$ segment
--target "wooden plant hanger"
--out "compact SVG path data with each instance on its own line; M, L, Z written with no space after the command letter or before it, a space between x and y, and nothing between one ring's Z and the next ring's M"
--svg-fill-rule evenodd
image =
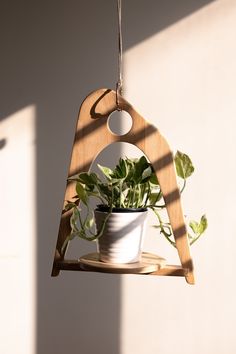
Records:
M57 276L61 270L94 271L117 273L147 274L158 275L171 275L184 276L188 284L194 284L193 263L190 254L189 243L180 200L180 193L177 182L172 152L167 142L155 126L150 123L137 113L130 103L125 100L122 96L122 43L121 20L121 0L117 0L119 47L118 61L119 75L116 87L116 92L109 89L100 89L91 93L84 101L81 106L77 123L69 171L68 178L81 172L87 172L99 152L109 145L115 142L125 142L135 145L146 155L153 167L159 182L174 236L181 265L166 265L165 260L155 255L143 252L140 262L122 265L107 264L100 262L97 253L86 255L77 260L64 260L66 248L62 252L62 247L67 237L70 233L70 218L73 211L62 211L61 219L52 272L52 276ZM116 110L123 110L129 113L132 119L132 126L129 132L123 135L113 134L108 127L107 122L109 115ZM75 183L71 182L67 186L64 200L71 200L75 194Z
M170 223L172 228L181 265L165 265L161 266L154 272L150 271L147 275L173 275L184 276L189 284L194 284L193 263L191 258L187 232L182 209L179 189L177 184L176 175L172 153L166 139L162 136L157 128L138 114L131 104L126 101L119 93L109 89L100 89L91 93L84 101L81 106L78 119L72 153L68 177L84 171L88 171L93 161L100 151L110 144L116 142L125 142L135 145L146 155L153 167L159 182L168 213ZM93 267L85 267L81 263L81 261L64 259L66 250L61 250L63 244L70 231L70 221L71 211L63 212L62 213L52 272L52 276L57 276L61 270L96 271ZM110 114L118 108L128 112L132 118L132 125L131 129L127 134L119 136L112 133L107 126L107 121ZM68 183L65 194L65 200L71 200L75 193L75 187L74 183ZM117 269L110 269L108 272L117 273ZM119 273L130 273L126 270L119 270ZM135 269L131 273L136 273ZM117 106L117 97L119 101Z

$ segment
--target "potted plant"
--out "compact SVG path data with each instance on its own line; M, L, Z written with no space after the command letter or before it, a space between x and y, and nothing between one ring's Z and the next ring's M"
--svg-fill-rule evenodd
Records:
M144 156L138 159L124 158L120 158L118 164L112 169L99 165L97 166L101 172L102 176L93 172L83 172L70 178L69 182L74 181L76 186L76 194L73 201L66 201L65 210L72 209L72 214L70 220L71 231L66 240L63 246L64 249L68 241L78 237L90 241L97 240L100 260L105 262L114 263L128 263L137 262L141 255L143 240L143 235L148 209L151 209L157 217L157 227L162 235L175 247L175 244L170 223L164 221L161 215L161 210L166 208L158 181L152 166ZM182 193L186 185L186 180L194 173L194 168L190 158L185 154L178 151L174 159L177 175L183 182L180 192ZM189 240L191 246L203 233L207 227L207 220L204 214L199 222L193 221L189 222ZM96 198L99 202L95 211L90 207L90 198ZM86 214L82 219L81 210L78 205L80 201L85 206Z

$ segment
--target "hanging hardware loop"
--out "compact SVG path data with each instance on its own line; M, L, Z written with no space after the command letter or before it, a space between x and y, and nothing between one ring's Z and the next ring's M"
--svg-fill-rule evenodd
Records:
M121 10L122 4L122 0L117 0L117 4L118 22L118 80L116 86L116 102L117 110L120 111L121 109L120 107L119 96L122 96L123 92L123 86L122 69L123 49L122 36L121 19L121 15L122 11Z
M119 80L116 85L116 100L117 110L120 111L123 109L120 107L120 103L119 96L122 96L122 84Z

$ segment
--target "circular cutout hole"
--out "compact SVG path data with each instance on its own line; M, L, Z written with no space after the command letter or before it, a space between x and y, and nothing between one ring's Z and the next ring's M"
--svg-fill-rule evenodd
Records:
M108 122L107 122L109 130L114 134L120 136L127 134L131 129L133 122L132 117L125 111L115 111L113 112L112 112L108 119Z

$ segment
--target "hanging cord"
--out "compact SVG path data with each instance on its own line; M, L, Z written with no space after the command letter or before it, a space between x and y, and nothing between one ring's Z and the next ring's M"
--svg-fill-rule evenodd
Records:
M122 0L117 0L117 4L118 20L118 51L119 49L118 58L118 80L116 86L116 100L117 110L121 110L119 103L119 95L122 96L123 88L122 68L122 59L123 49L122 38L121 19L121 15L122 11L121 10L122 4Z

